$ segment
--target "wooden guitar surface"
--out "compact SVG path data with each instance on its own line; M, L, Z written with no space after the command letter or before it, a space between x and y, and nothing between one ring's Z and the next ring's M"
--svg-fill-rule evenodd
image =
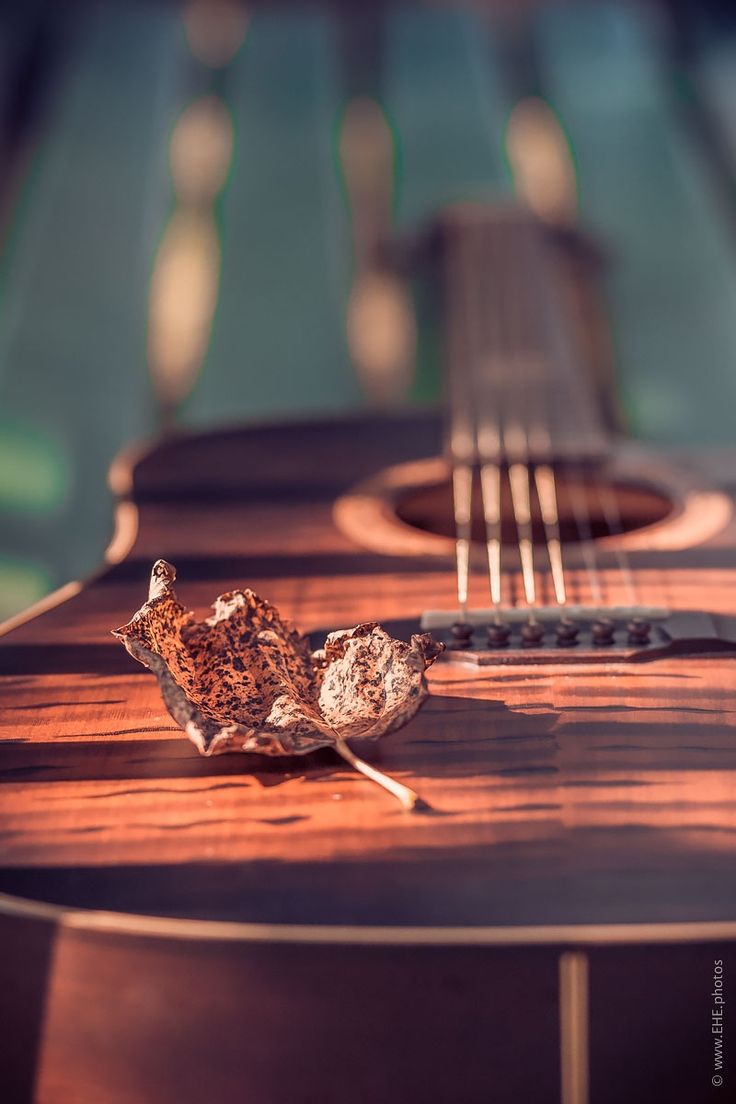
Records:
M165 440L115 478L122 495L113 555L127 554L65 600L12 629L0 641L2 699L0 929L4 935L0 1011L15 1048L7 1063L10 1100L124 1102L212 1100L261 1102L555 1100L578 1104L575 1077L591 1082L591 1101L675 1099L685 1083L709 1100L708 1022L682 1065L659 1068L660 1043L631 1036L648 1030L655 991L659 1015L671 1015L672 1048L708 1013L714 959L732 958L736 938L734 660L728 656L675 656L643 662L473 668L441 661L428 673L432 694L415 721L377 746L371 759L431 802L433 815L411 815L328 751L289 761L237 755L201 759L167 714L155 680L110 636L144 601L151 563L160 556L177 565L179 598L201 614L222 591L249 585L302 630L317 634L369 620L406 623L455 601L452 561L370 552L347 538L333 520L335 498L386 465L437 455L441 431L434 415L240 429ZM683 551L633 554L638 576L652 602L736 616L736 528L731 525L705 543ZM591 1069L571 1052L576 1008L585 1010ZM529 1014L528 1036L512 1022ZM613 1064L624 1081L608 1085Z

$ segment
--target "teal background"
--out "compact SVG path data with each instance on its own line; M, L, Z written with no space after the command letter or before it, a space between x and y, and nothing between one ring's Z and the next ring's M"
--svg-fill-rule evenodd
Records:
M192 57L176 7L115 4L85 13L74 26L65 65L56 76L36 142L22 166L5 221L0 266L0 615L10 615L53 587L98 565L111 531L112 505L105 481L111 459L125 444L154 434L158 418L146 360L148 289L153 263L173 202L167 159L170 131L207 73ZM711 168L688 126L676 80L664 64L661 34L641 11L624 5L588 3L547 7L535 17L533 31L545 92L569 136L577 166L582 218L611 249L605 287L613 326L622 399L632 429L643 438L663 443L733 442L736 399L736 265L733 236ZM232 114L236 142L231 171L216 211L222 247L219 299L206 361L178 416L185 426L351 409L364 403L348 354L344 321L352 268L351 224L337 169L335 132L345 101L335 26L320 12L259 9L253 14L244 45L222 76L222 93ZM504 82L495 38L471 11L397 5L386 20L382 99L398 145L394 203L397 228L410 231L449 200L510 195L503 132L513 100ZM704 37L699 64L703 93L722 123L728 158L736 159L736 43ZM437 346L430 328L421 334L413 399L437 398ZM13 47L14 24L0 39L0 56Z

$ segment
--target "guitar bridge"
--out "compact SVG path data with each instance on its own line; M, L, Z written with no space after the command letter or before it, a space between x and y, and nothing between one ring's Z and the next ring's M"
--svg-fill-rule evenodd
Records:
M446 646L444 659L482 666L552 663L594 663L618 661L641 661L669 655L701 655L736 652L736 618L695 611L671 611L658 607L636 607L546 606L531 609L520 607L505 609L469 609L462 618L458 611L426 611L421 618L421 628L431 633Z

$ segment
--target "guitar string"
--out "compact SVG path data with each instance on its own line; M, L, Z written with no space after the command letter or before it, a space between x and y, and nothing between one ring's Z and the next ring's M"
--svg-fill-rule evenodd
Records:
M527 334L537 334L537 347L516 366L517 396L517 419L523 409L525 416L521 421L524 434L524 449L526 456L525 482L531 492L533 482L543 526L545 548L550 569L554 598L562 613L567 602L567 588L561 536L557 479L552 463L552 437L550 425L549 387L550 378L538 349L540 316L545 292L541 287L542 257L534 255L540 244L535 236L539 231L531 224L523 223L517 236L516 253L526 259L526 265L515 265L516 285L512 301L515 305L514 317L516 349L524 348L523 341ZM521 277L526 273L534 291L528 292ZM522 476L520 471L517 477L521 483Z
M536 380L534 369L544 367L534 359L531 364L531 382L526 407L531 413L528 433L534 465L534 481L544 529L546 548L556 603L562 608L566 605L567 595L561 537L557 482L552 462L552 437L550 427L549 372L540 371ZM523 332L538 326L543 299L540 286L542 264L535 264L534 250L544 246L538 236L540 232L530 224L522 228L522 246L527 256L527 269L535 283L537 295L527 297L527 309L529 313Z
M602 590L590 515L590 505L588 493L573 482L573 489L571 499L579 535L584 534L586 538L583 542L583 556L587 569L592 591L597 596L597 601L602 601ZM592 478L592 490L597 499L609 535L615 538L623 535L625 530L616 492L609 483L598 478ZM639 594L627 552L622 547L614 547L613 553L624 588L626 596L625 604L634 607L638 604ZM607 590L611 604L610 581L607 578Z
M468 620L468 604L472 526L472 494L475 447L470 395L466 370L468 350L465 329L459 322L463 317L463 268L458 251L463 239L463 233L454 235L446 244L445 294L451 320L446 339L448 343L450 423L449 448L452 471L452 490L455 536L455 551L457 594L460 622L466 624Z
M568 464L565 469L568 476L565 482L579 540L589 591L595 605L599 607L603 605L603 591L594 542L594 536L587 494L574 477L571 483L569 476L570 468ZM559 514L556 478L550 462L537 466L541 472L541 480L536 483L542 514L548 506L550 526L545 525L547 548L554 582L555 567L564 576L562 562L562 549L559 531ZM549 413L545 412L540 431L537 435L542 456L548 451L551 456L551 436L549 432ZM534 275L538 289L544 265L529 263L528 268ZM549 373L531 390L531 396L541 396L543 384L549 386ZM557 542L559 540L560 558L556 563ZM542 310L542 298L540 294L537 309ZM558 602L563 608L565 603L559 601L562 594L556 593ZM537 248L544 247L546 243L540 242ZM547 294L555 294L553 286ZM531 226L526 234L533 232ZM562 593L566 596L566 588Z
M604 587L596 549L588 492L579 481L578 472L574 471L570 479L571 469L569 464L563 469L567 476L565 483L582 557L589 592L593 605L601 608L604 603ZM608 510L608 523L612 531L615 530L617 505L614 497L611 502L605 497L604 484L596 480L593 487L604 496L602 507ZM539 465L542 477L542 488L537 484L540 506L544 512L543 495L547 492L543 482L549 478L545 469L549 468L554 478L554 471L550 465ZM529 265L530 271L538 274L541 270L541 266ZM624 579L630 579L630 572L627 576L625 559L622 559ZM550 535L557 538L559 527L556 532L547 528L548 544ZM551 444L543 441L542 444L551 449Z
M610 535L615 538L622 537L625 531L622 517L615 490L608 483L598 482L596 488L603 516ZM626 604L632 607L636 607L640 601L639 587L635 579L628 552L624 548L614 547L613 554L617 564L619 573L623 581L626 594Z
M566 488L575 526L578 536L578 543L585 568L593 606L600 608L603 604L603 592L594 541L587 491L579 481L578 471L569 464L566 467Z
M500 624L502 595L502 478L500 358L494 344L498 337L492 306L492 290L488 286L488 278L493 269L493 238L489 234L484 251L476 248L476 254L480 251L480 263L475 264L475 272L477 288L475 317L476 355L473 366L476 381L477 445L480 468L481 499L484 518L489 586L494 624ZM479 243L480 234L473 239Z
M614 537L621 537L625 531L620 508L615 490L604 480L593 478L586 490L578 481L578 475L576 471L569 483L569 498L579 538L590 589L595 603L602 606L604 595L604 582L597 554L591 516L590 491L597 498L608 533ZM635 608L641 599L628 554L624 548L614 546L613 553L626 596L625 603ZM611 584L609 576L605 580L605 588L611 605Z
M597 500L609 535L615 538L623 535L625 531L616 492L607 481L594 477L589 483L587 489L578 483L576 474L570 482L569 497L581 545L581 549L594 602L600 606L603 602L604 588L602 575L597 554L591 517L590 490ZM627 551L620 547L614 547L613 554L626 595L625 603L634 608L638 603L639 595ZM612 604L610 573L605 575L605 590L608 595L608 605Z
M597 603L602 603L603 591L596 553L595 542L590 515L589 494L573 481L570 499L579 535L586 537L582 542L582 550L591 589ZM593 477L592 490L597 499L609 535L615 538L623 536L625 532L621 511L616 492L609 482ZM634 608L640 603L641 597L629 556L625 548L616 545L612 550L626 597L624 603ZM612 604L610 577L606 579L609 604Z
M472 519L473 467L479 461L489 583L494 620L500 620L502 577L501 511L502 463L506 459L525 600L533 623L537 594L534 559L533 514L533 488L539 505L556 602L562 608L567 600L557 481L551 458L551 436L545 402L547 377L535 378L534 365L518 356L522 336L534 325L533 309L520 278L525 268L512 262L503 266L504 252L514 243L508 226L495 226L495 240L504 246L495 268L489 263L488 244L479 264L468 249L469 234L458 234L448 280L455 307L451 359L452 416L450 442L456 539L457 590L461 621L467 621ZM603 588L595 547L588 491L580 483L577 471L567 481L568 496L594 605L603 606ZM624 532L617 499L607 484L594 484L609 533L615 536ZM631 606L636 605L637 591L628 557L622 548L614 552ZM494 271L510 277L487 289L486 279ZM527 268L537 276L537 265L529 264ZM501 396L505 396L507 409L502 411Z
M518 549L521 565L523 590L531 625L536 623L537 592L534 555L534 538L532 524L532 481L530 465L528 427L525 423L526 395L523 380L524 365L518 353L519 343L525 330L521 300L523 293L523 281L519 279L522 267L516 263L517 256L513 248L513 232L509 232L514 223L501 222L498 226L503 264L498 265L498 272L505 278L497 280L497 301L501 317L506 319L505 332L508 344L503 353L505 406L502 433L503 449L507 461L513 517L516 525Z
M518 265L518 248L509 256L519 224L497 224L485 236L486 254L481 253L481 263L473 264L472 253L464 252L465 263L458 266L467 282L458 295L465 308L462 330L468 345L462 350L475 383L473 435L472 448L479 458L489 580L494 620L500 621L501 585L501 514L502 458L506 457L513 512L516 525L523 586L530 622L534 623L537 592L534 561L533 514L533 485L537 491L556 600L563 607L566 598L556 479L549 461L532 470L529 439L535 437L535 448L551 456L551 437L541 396L541 380L532 379L533 387L528 387L529 359L520 359L518 353L522 339L533 323L526 300L522 266ZM457 443L463 439L459 428L455 429L454 474L458 569L461 618L464 612L463 597L467 598L466 541L472 480ZM488 287L485 283L493 272L507 276ZM493 243L499 255L495 268L490 262ZM461 365L457 365L456 394L464 389L457 386ZM501 395L510 409L502 412ZM455 424L458 428L464 421L456 415ZM534 408L534 420L527 415Z
M498 357L486 356L489 348L483 323L489 314L482 308L490 304L485 285L489 267L480 247L480 236L461 231L454 237L449 254L448 275L454 322L450 352L452 419L450 447L453 467L453 505L455 518L458 603L461 622L466 622L469 579L469 561L472 533L472 497L474 464L477 460L480 468L481 496L486 536L486 551L490 592L495 621L499 623L502 594L501 537L501 433L498 402L499 394Z

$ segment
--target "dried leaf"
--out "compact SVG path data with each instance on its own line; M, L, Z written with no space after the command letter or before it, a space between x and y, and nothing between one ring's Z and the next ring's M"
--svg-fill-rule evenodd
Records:
M168 711L204 756L230 751L254 752L271 756L304 754L323 747L333 747L352 765L394 793L408 808L417 808L419 800L414 793L357 758L345 741L354 738L374 740L408 723L429 694L424 672L443 648L427 634L413 636L410 644L394 639L374 622L329 635L324 648L312 653L307 639L283 622L277 610L250 590L228 592L215 601L212 616L201 622L177 600L173 587L176 569L161 559L153 566L148 600L126 625L114 631L131 655L155 673Z

